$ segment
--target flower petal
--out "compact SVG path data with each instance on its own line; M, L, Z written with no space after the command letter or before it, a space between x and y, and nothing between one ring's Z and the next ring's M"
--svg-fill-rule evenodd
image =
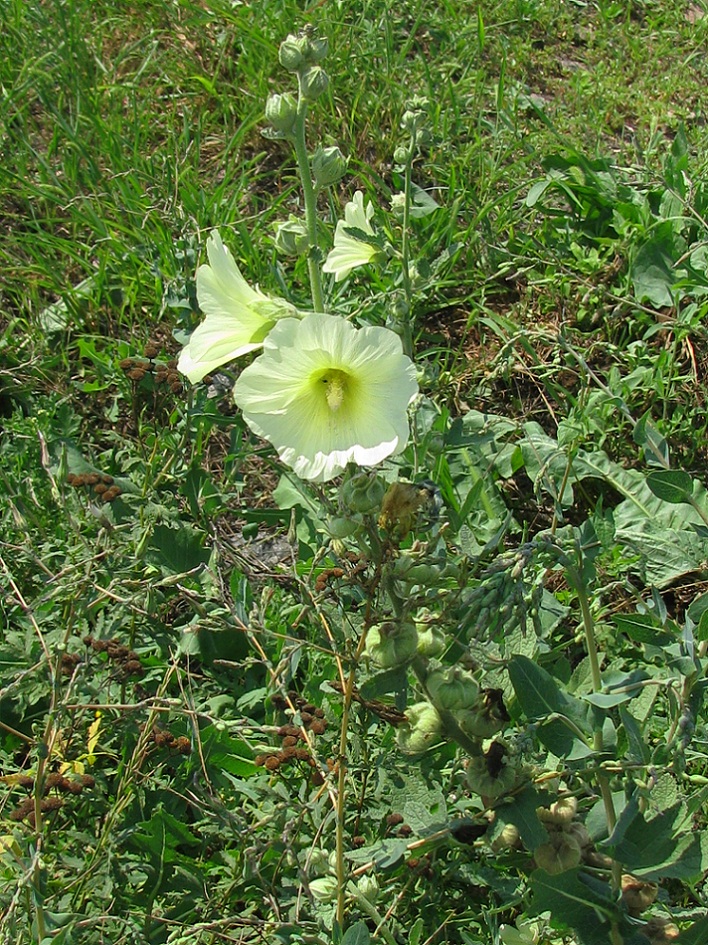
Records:
M355 228L372 236L376 235L370 221L374 213L374 207L370 201L364 208L364 194L360 191L356 191L353 200L345 205L344 220L338 221L335 231L334 243L323 265L323 271L335 274L335 282L341 281L356 267L368 264L378 255L379 251L375 246L357 239L346 232L347 228Z
M271 298L248 285L228 249L223 243L218 232L214 230L207 242L208 262L197 269L197 296L200 307L207 318L192 334L178 361L178 369L195 383L217 368L259 347L278 317L298 315L293 306L283 300Z
M240 374L234 389L234 397L251 429L274 445L281 459L303 478L325 481L342 472L350 461L369 467L404 449L409 435L407 407L418 390L413 363L403 354L400 338L386 328L356 328L338 316L312 314L302 320L284 319L276 324L265 341L263 354ZM338 384L335 397L327 384Z

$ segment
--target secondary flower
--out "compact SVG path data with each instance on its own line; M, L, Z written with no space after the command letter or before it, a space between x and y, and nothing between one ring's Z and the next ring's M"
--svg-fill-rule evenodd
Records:
M370 467L403 450L409 437L407 408L418 389L413 363L403 352L399 336L382 327L357 328L338 316L311 313L300 320L290 318L280 319L265 340L263 353L240 374L234 389L235 400L252 430L273 444L281 459L303 479L326 481L343 472L349 462Z
M266 336L278 318L298 315L297 310L284 300L271 298L248 285L227 247L225 247L218 232L213 231L207 242L208 264L201 265L197 271L197 297L200 307L206 318L193 332L178 361L178 368L194 384L213 370L249 352L261 347Z
M375 231L370 221L374 213L374 207L370 201L364 208L364 197L362 191L356 191L352 201L345 205L345 219L337 222L333 248L329 253L323 266L323 272L334 273L336 282L342 281L354 268L370 263L380 252L379 248L348 233L347 229L355 229L372 237L376 236Z

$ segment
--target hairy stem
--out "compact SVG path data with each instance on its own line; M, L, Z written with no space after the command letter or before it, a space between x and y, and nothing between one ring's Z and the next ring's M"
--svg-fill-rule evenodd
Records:
M312 182L312 177L306 143L305 131L307 103L300 90L296 119L293 131L293 140L304 199L306 225L308 236L308 252L307 259L313 309L317 312L324 312L324 306L320 267L317 222L316 194Z

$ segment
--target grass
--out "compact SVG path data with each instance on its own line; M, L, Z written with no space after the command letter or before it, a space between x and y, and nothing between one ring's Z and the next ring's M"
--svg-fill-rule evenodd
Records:
M503 0L337 4L186 2L24 4L6 0L0 37L0 523L0 927L7 942L218 943L510 942L509 925L546 913L543 942L662 942L645 922L676 922L686 943L704 941L706 857L694 831L705 827L705 537L708 194L704 102L708 10L704 2ZM296 169L288 144L262 136L264 101L290 81L277 59L280 41L310 23L329 39L330 90L310 108L309 142L337 143L350 158L349 173L319 208L330 223L356 188L364 189L382 214L403 180L392 154L405 139L399 124L412 94L429 99L427 133L412 174L442 207L412 227L420 285L412 299L423 400L416 413L414 442L385 475L435 481L445 528L429 523L388 551L327 541L324 520L342 510L335 491L304 487L253 436L228 397L178 378L172 362L199 320L194 276L210 229L219 227L249 282L308 307L307 266L276 256L275 224L302 209ZM505 805L469 790L470 741L459 734L416 760L399 753L393 717L428 696L421 657L386 673L360 661L369 626L397 610L395 562L428 569L402 596L420 636L437 625L446 633L445 667L463 664L508 706L503 766L522 773ZM548 838L533 812L570 792L578 801L577 824L589 833L582 865L546 880L538 850ZM385 268L326 288L328 306L364 321L386 323L401 280ZM616 895L618 867L661 884L659 899L641 919ZM499 842L506 822L520 828L522 844ZM643 858L644 835L665 859Z

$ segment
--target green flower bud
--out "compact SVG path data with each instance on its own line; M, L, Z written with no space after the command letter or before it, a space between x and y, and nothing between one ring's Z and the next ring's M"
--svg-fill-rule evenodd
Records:
M479 694L479 689L474 677L457 665L446 668L435 669L428 673L425 682L425 687L431 701L438 709L451 712L466 709L475 704Z
M575 838L563 832L550 834L549 842L540 845L534 852L534 859L537 866L553 876L575 868L581 863L581 848Z
M289 93L273 94L267 99L265 107L265 117L271 124L275 130L281 134L286 135L292 133L297 116L297 104L293 96Z
M322 61L328 53L328 40L323 37L318 37L312 34L306 36L307 43L305 49L305 55L308 63L318 63Z
M370 628L367 635L366 650L367 655L379 666L384 669L396 667L403 665L410 661L417 653L417 632L415 626L411 621L400 624L391 621Z
M375 877L371 875L362 875L357 882L357 888L360 895L365 899L373 904L377 901L380 891L379 885Z
M379 509L385 492L385 484L377 476L366 473L358 473L343 483L340 492L340 503L347 509L356 513L371 513Z
M411 148L404 146L398 146L394 152L394 161L400 165L406 165L410 160L412 155ZM395 196L402 198L405 202L405 196L403 194ZM394 201L392 199L392 206L394 205Z
M439 740L441 728L441 720L435 708L426 701L414 704L406 709L406 721L396 729L396 739L399 749L403 752L410 755L421 755Z
M521 847L521 840L519 830L514 824L508 823L503 828L497 837L493 841L491 845L495 853L505 849L513 849Z
M318 146L311 158L311 167L316 187L321 189L334 184L341 180L347 169L348 161L337 146L324 147Z
M315 65L309 67L300 75L301 91L303 98L309 102L315 101L319 97L327 90L329 83L329 79L327 75L320 66Z
M305 57L304 52L307 45L307 38L304 36L296 36L290 33L279 47L279 60L281 65L289 71L295 72L302 66L305 61Z
M275 242L276 250L281 254L287 256L298 256L306 254L309 247L309 239L305 223L292 217L286 221L278 224L276 228Z
M313 880L309 884L309 889L311 894L316 901L325 903L334 901L337 895L338 885L337 878L333 876L326 876Z

